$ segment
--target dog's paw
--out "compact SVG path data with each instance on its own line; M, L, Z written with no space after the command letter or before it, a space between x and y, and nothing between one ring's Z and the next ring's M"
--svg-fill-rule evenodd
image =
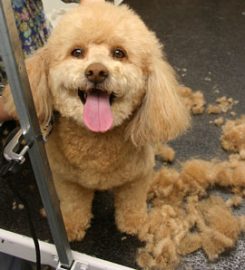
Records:
M116 221L118 229L122 232L124 232L131 235L136 235L140 232L143 225L145 224L146 220L146 213L138 212L131 212L129 213L121 213L116 215Z
M82 228L76 224L72 224L69 222L65 222L65 226L68 238L68 239L70 242L73 241L79 241L83 239L85 235L86 229Z
M84 219L75 217L67 216L69 217L64 217L64 222L68 238L69 241L79 241L83 239L85 235L86 231L90 226L90 219Z

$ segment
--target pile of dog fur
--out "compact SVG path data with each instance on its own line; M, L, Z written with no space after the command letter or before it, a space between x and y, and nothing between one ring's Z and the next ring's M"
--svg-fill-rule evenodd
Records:
M236 120L229 120L222 126L221 145L225 150L230 152L229 158L224 161L215 160L207 161L195 159L187 161L181 165L180 169L176 169L165 167L156 172L155 178L148 194L148 220L139 233L139 237L146 245L138 250L137 263L144 269L164 270L169 269L175 269L181 260L181 256L188 254L201 249L205 252L209 260L215 260L222 252L233 247L238 239L241 233L245 231L245 216L233 214L233 208L241 206L245 193L245 115ZM203 94L199 91L194 93L191 89L182 87L180 92L186 104L193 114L210 113L210 108L219 107L221 112L225 113L230 110L235 103L232 99L220 98L216 105L205 107L206 103ZM156 147L157 153L163 156L166 161L173 161L175 153L173 149L165 145ZM213 192L218 186L231 194L226 200L217 192Z

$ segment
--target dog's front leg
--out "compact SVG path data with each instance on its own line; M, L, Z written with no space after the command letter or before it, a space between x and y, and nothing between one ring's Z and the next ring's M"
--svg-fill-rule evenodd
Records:
M149 182L152 176L146 176L126 184L122 186L115 189L115 217L116 223L120 231L125 232L129 234L137 234L146 220L147 214L147 194L149 186Z
M84 237L86 230L90 225L90 221L92 217L92 203L94 192L95 191L86 189L79 185L71 182L65 181L56 181L56 187L60 201L60 205L65 225L68 236L69 241L79 241Z

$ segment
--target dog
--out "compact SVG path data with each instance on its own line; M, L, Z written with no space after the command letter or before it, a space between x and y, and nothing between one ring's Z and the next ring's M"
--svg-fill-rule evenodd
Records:
M47 141L46 148L55 184L60 201L60 205L69 240L81 240L90 224L92 213L91 208L95 190L110 190L114 192L115 202L115 218L118 229L123 232L137 235L147 216L147 191L153 176L154 158L154 144L158 142L167 142L185 131L189 124L189 114L177 92L178 83L173 70L167 61L163 51L163 47L153 32L149 30L137 14L126 5L116 6L107 2L85 1L64 15L52 33L46 45L25 61L37 114L41 125L47 122L55 110L61 115L54 124L52 132ZM15 109L8 85L3 94L6 110L15 117Z

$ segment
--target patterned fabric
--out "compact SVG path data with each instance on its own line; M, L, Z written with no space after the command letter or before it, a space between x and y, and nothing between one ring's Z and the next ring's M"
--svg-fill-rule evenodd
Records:
M19 32L19 36L21 41L23 50L26 55L30 54L37 49L45 44L50 33L51 26L45 17L43 9L43 5L41 0L12 0L12 9L13 7L16 23L16 25Z
M51 27L50 23L46 20L43 8L42 0L11 0L12 6L14 13L16 24L24 53L26 55L32 54L35 50L44 45L50 33ZM0 85L6 83L6 74L5 74L2 61L0 56Z

